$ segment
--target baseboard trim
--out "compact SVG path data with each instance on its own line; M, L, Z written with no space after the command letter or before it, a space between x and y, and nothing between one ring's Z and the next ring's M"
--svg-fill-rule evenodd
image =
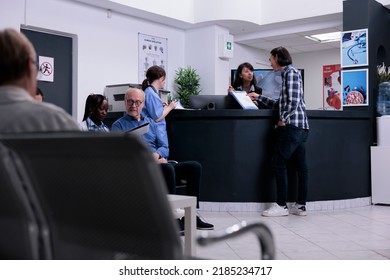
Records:
M204 202L200 201L199 204L199 210L214 212L261 212L269 207L270 203L239 202ZM372 201L371 197L364 197L362 198L358 198L341 200L321 201L308 202L306 206L307 211L330 211L346 209L362 207L371 205Z

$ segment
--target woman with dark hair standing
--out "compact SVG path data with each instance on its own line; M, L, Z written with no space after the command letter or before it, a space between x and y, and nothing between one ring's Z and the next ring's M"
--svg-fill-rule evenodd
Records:
M103 95L99 94L91 94L86 98L85 110L83 120L80 124L80 129L83 131L92 131L109 132L109 129L103 122L107 115L108 109L108 102L107 98Z
M244 62L238 66L233 82L233 85L229 86L228 90L228 94L234 90L247 92L247 94L253 92L260 94L262 93L262 89L256 85L257 83L256 79L253 73L254 69L252 65L248 62Z
M165 70L161 67L157 66L151 66L146 73L146 78L142 84L142 89L145 94L145 102L144 107L142 111L142 116L147 116L154 120L157 123L158 127L164 130L166 129L166 125L165 118L171 110L173 110L176 106L176 102L172 101L169 105L165 102L162 102L158 92L159 90L164 88L165 82L166 74Z
M276 137L272 161L272 166L273 172L276 178L277 192L277 201L268 209L262 212L262 216L287 216L289 213L301 216L306 216L306 200L308 185L308 171L305 152L305 147L309 131L309 127L304 98L303 85L301 74L297 69L292 66L292 59L287 49L283 47L278 47L271 50L269 59L272 67L275 71L282 71L282 89L278 100L274 100L255 93L248 94L253 100L257 100L270 107L278 108L279 112L279 118L276 127ZM287 206L288 178L287 173L287 162L292 159L298 175L298 190L297 199L289 209Z

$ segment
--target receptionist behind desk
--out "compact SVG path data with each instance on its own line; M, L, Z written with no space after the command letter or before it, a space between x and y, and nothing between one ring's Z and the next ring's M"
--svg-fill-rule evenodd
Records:
M257 83L256 79L253 72L254 70L253 66L249 63L248 62L244 62L238 66L233 82L233 85L230 85L228 89L228 93L229 93L234 90L241 91L246 91L247 93L254 92L258 94L262 94L262 89L256 85Z

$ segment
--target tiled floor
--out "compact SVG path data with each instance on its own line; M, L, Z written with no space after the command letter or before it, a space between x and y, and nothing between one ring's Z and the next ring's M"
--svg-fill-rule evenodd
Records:
M390 259L390 206L376 205L341 210L325 211L308 211L307 217L300 217L292 215L284 217L262 217L260 212L212 212L199 210L198 214L206 221L214 224L216 232L244 220L248 222L263 222L270 227L273 234L276 248L276 259L285 260L335 260L339 259L348 260L373 260ZM259 259L260 251L256 238L251 234L246 235L205 247L197 246L197 256L201 258L214 259Z

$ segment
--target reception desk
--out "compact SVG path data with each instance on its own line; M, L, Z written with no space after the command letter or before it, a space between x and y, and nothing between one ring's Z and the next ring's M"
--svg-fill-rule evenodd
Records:
M258 110L248 110L232 109L230 110L173 110L166 119L170 148L170 158L180 161L189 160L199 161L203 165L202 187L200 191L200 200L214 202L271 202L276 200L276 191L275 182L270 165L273 147L274 127L277 111L268 109ZM373 141L373 123L368 111L308 111L310 130L307 146L307 158L309 169L309 184L308 201L348 199L371 196L370 157L370 147ZM290 181L292 189L296 188L296 175L294 169L289 167ZM290 201L294 200L293 195L289 194Z

